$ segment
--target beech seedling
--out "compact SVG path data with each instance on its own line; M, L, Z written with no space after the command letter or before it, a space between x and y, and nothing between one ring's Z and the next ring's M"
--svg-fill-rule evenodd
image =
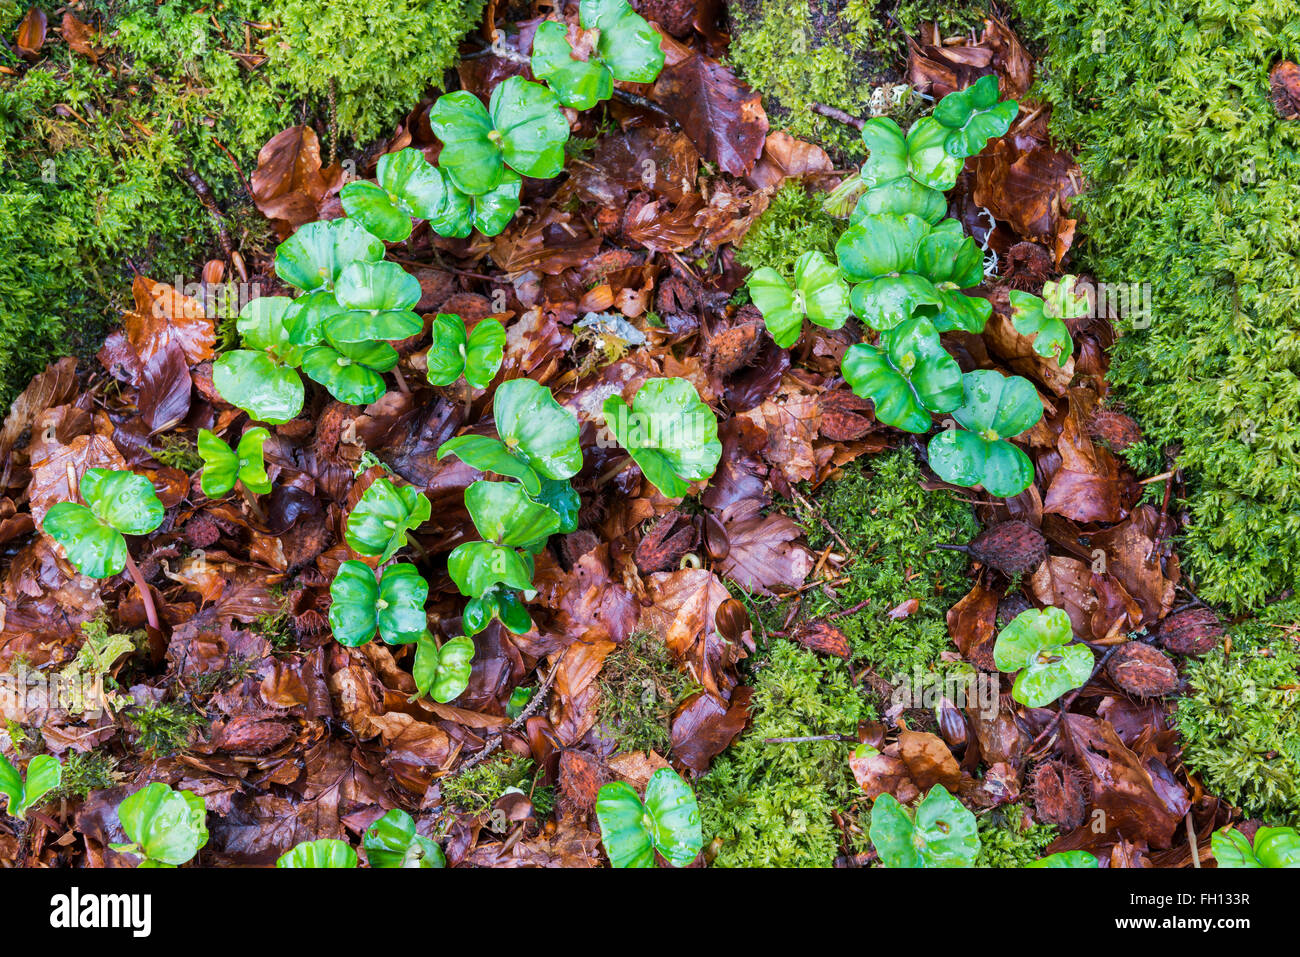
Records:
M941 785L935 784L914 811L904 806L888 793L877 796L872 808L869 836L882 862L889 868L972 867L981 847L975 816Z
M661 768L652 775L646 787L644 802L630 785L621 781L604 784L598 792L596 810L603 845L613 868L654 867L656 852L674 867L686 867L693 862L703 846L702 825L696 796L688 784L671 768Z
M707 479L713 475L721 458L722 447L717 437L717 420L713 412L700 398L693 384L682 378L651 378L642 383L630 406L618 396L608 397L603 406L605 423L617 441L631 456L646 478L666 497L677 498L687 494L690 481Z
M1015 700L1029 707L1042 707L1056 700L1069 691L1082 686L1090 678L1094 664L1093 651L1085 645L1074 643L1070 619L1064 610L1053 606L1042 610L1030 609L1018 615L997 636L993 651L994 662L1000 671L1017 674L1011 695Z
M8 797L7 807L9 815L24 821L26 812L38 803L48 793L59 786L62 776L62 768L57 758L47 755L37 755L28 762L25 774L19 771L4 755L0 753L0 793Z
M265 470L263 454L264 443L270 436L269 431L261 426L245 431L234 450L215 433L203 428L198 433L197 449L204 463L200 481L201 490L209 498L216 499L230 492L238 481L249 493L264 494L271 492L271 483Z
M114 851L142 858L139 868L176 867L193 859L210 838L206 825L206 807L202 797L188 790L175 791L165 783L153 782L124 799L119 806L117 812L120 823L131 843L110 845Z
M120 573L127 566L129 555L125 535L144 535L158 528L164 517L164 508L148 479L130 472L92 468L85 472L79 482L80 493L87 505L71 502L57 503L48 510L43 522L43 529L63 550L68 559L81 573L93 578L107 578Z
M1021 376L1007 377L996 371L984 369L963 374L963 403L950 414L964 429L948 428L932 438L927 449L930 465L943 481L967 487L981 486L992 495L1003 497L1014 496L1029 487L1033 480L1033 465L1023 451L1006 440L1027 430L1042 418L1042 405L1034 386Z

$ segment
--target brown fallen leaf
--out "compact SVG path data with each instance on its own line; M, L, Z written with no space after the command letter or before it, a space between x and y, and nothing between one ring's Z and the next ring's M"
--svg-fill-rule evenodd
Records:
M817 621L815 622L801 622L791 636L792 640L814 651L847 660L851 657L851 648L847 636L838 628L828 622Z
M665 36L661 45L666 54L665 65L649 96L677 120L703 156L734 176L743 177L752 171L764 148L769 126L759 95L740 82L728 67Z
M940 784L950 792L956 792L962 780L962 774L959 766L946 743L938 736L932 733L905 730L899 734L898 744L900 757L906 765L909 773L920 790L927 791L936 784Z
M267 142L258 153L258 163L250 182L253 197L259 209L275 223L283 237L299 226L319 218L319 207L327 195L340 189L343 184L341 168L337 164L326 168L322 164L319 140L314 130L307 126L294 126L280 132Z
M71 11L66 11L63 15L61 26L61 33L69 48L96 63L103 49L98 44L99 32L79 19Z
M1281 61L1274 66L1270 73L1270 88L1274 105L1279 115L1285 120L1300 120L1300 66L1291 61Z
M15 45L20 55L26 59L33 60L37 58L46 38L48 23L47 15L38 7L31 7L19 24L16 36Z

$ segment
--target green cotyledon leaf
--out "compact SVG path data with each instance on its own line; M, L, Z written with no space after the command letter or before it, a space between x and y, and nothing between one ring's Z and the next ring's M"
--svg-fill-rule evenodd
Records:
M345 532L347 545L360 554L379 557L381 562L387 562L406 542L408 533L428 521L431 514L430 500L417 488L407 485L398 486L388 479L380 477L371 483L348 516Z
M1083 685L1091 675L1095 659L1090 648L1079 644L1071 644L1073 634L1069 618L1061 608L1050 607L1042 610L1030 609L1017 616L998 634L993 651L995 665L1002 671L1009 673L1018 672L1013 691L1014 699L1030 707L1043 707L1067 692Z
M627 450L647 479L667 497L681 497L689 490L689 481L706 479L712 476L721 458L721 445L717 437L717 419L690 382L680 378L653 378L645 381L636 394L630 407L617 395L607 399L603 407L605 423L621 446Z
M384 258L383 242L353 220L345 218L306 223L276 248L275 269L278 276L287 283L307 292L322 288L331 290L345 267L356 261L378 262Z
M189 862L207 842L209 835L206 826L206 808L202 797L190 791L176 791L165 783L153 782L124 799L118 807L118 817L124 831L137 850L132 852L146 857L147 861L176 866Z
M432 840L417 833L415 820L406 811L395 807L373 822L364 832L362 845L366 852L367 861L372 868L444 868L446 864L445 856L440 846Z
M793 288L771 267L762 267L749 276L748 285L753 303L762 313L766 327L779 347L788 348L798 340L805 318L826 328L839 329L850 315L849 290L835 265L817 250L801 254L796 262Z
M474 645L470 638L463 636L450 639L439 646L427 633L417 644L415 660L412 671L418 691L431 697L440 703L448 703L460 696L467 687L471 673Z

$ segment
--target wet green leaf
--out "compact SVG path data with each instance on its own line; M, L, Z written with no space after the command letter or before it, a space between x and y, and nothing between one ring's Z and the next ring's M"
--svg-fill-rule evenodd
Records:
M1086 645L1072 644L1073 635L1069 618L1061 608L1050 607L1042 610L1030 609L1015 617L997 636L993 652L994 661L999 670L1008 673L1018 672L1013 688L1013 699L1030 707L1042 707L1056 700L1064 694L1083 685L1090 678L1094 663L1093 652Z
M873 803L869 836L882 862L888 867L901 868L934 867L972 867L981 847L975 816L941 785L934 785L913 813L904 807L890 794L881 794Z
M589 110L601 101L610 98L613 92L613 75L598 59L580 60L573 58L565 26L559 22L548 20L539 25L534 38L530 61L533 74L537 79L546 83L563 105L578 110Z
M412 672L418 691L441 703L448 703L460 696L469 684L475 647L470 637L459 637L448 640L439 648L431 636L426 635L419 640Z
M322 288L331 289L347 265L357 261L378 262L384 258L384 244L353 219L314 221L302 226L276 249L275 272L285 282L307 292Z
M377 631L387 644L404 644L416 642L427 629L427 616L424 607L428 592L427 582L410 563L397 563L384 568L377 582L374 569L356 559L341 563L330 588L331 604L328 618L335 640L346 646L355 647L369 642Z
M1018 104L1014 101L999 101L998 80L997 75L989 74L962 90L955 91L942 98L933 113L934 119L949 131L945 138L945 149L951 156L963 159L980 153L990 139L1005 135L1018 112Z
M717 421L713 412L700 398L695 388L688 380L680 378L653 378L645 381L636 394L630 408L618 395L607 398L603 408L605 423L621 446L628 451L647 479L669 499L684 496L689 489L689 481L712 477L721 457L721 445L717 437Z
M659 34L645 19L635 12L627 0L582 0L579 7L580 21L585 29L600 30L597 51L601 60L617 80L640 83L651 83L657 78L665 62Z
M494 418L500 439L512 453L522 458L543 478L566 479L578 473L582 467L578 421L573 413L559 405L549 390L530 379L522 378L508 381L499 386L494 396Z
M123 829L132 843L132 849L126 851L146 858L146 862L174 866L190 862L207 842L209 835L206 826L206 808L202 797L190 791L175 791L165 783L153 782L124 799L118 808L117 814ZM127 850L120 846L114 846L114 850Z
M486 388L495 376L503 358L506 334L499 320L487 317L479 321L472 332L467 334L464 322L458 315L438 314L433 323L433 341L427 353L427 376L430 383L439 386L450 386L463 374L467 382L475 388Z
M761 267L748 278L748 286L753 303L763 315L765 324L777 345L783 348L790 348L799 338L805 318L826 328L837 329L842 327L850 314L849 291L837 268L819 251L803 253L796 262L793 289L772 267Z
M322 839L300 843L277 859L277 868L302 868L319 869L356 868L359 862L356 852L346 842L336 839Z
M201 429L198 436L197 449L204 463L200 484L203 494L214 500L232 491L237 480L242 482L249 491L258 494L270 493L271 484L264 467L263 447L270 434L265 428L255 427L245 432L241 437L237 450L232 450L226 442L209 430Z
M874 401L876 419L889 425L918 434L927 432L931 425L930 411L943 412L954 408L962 401L962 377L959 365L943 348L937 332L928 320L917 316L882 334L880 347L858 343L847 350L842 363L842 373L853 391L861 397Z
M62 768L57 758L49 755L37 755L30 760L24 776L0 753L0 794L8 795L8 814L20 820L25 820L26 812L40 802L45 795L59 786L62 778Z
M381 373L391 370L397 363L399 355L389 343L381 341L369 341L315 346L305 351L302 368L310 378L324 386L336 400L347 404L366 405L377 401L388 391Z
M634 789L624 782L613 782L602 786L597 796L596 810L603 845L613 867L653 867L656 850L673 866L684 867L692 864L704 844L697 798L688 784L670 768L661 768L652 776L647 786L645 802L641 801Z
M414 819L404 810L394 808L375 821L364 833L362 845L366 852L367 861L372 868L445 868L446 861L441 847L434 841L417 833Z
M408 532L417 529L430 518L431 506L428 498L417 488L407 485L398 486L388 479L380 477L367 488L347 519L345 537L347 544L359 554L379 557L381 562L387 562L406 542Z

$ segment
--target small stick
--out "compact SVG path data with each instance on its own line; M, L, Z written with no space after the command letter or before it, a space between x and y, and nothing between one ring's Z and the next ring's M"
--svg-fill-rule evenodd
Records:
M1195 868L1200 868L1201 864L1199 856L1199 849L1195 834L1191 810L1189 809L1185 815L1185 823L1188 843L1192 858L1192 866Z
M517 731L537 709L545 698L559 671L559 661L551 669L523 712L508 726L507 731ZM488 740L483 749L469 758L457 769L446 777L458 775L481 763L494 753L501 746L505 734L497 734Z
M852 554L853 550L841 536L838 532L810 502L797 489L791 489L796 502L802 507L815 515L825 530L829 533L845 552L848 556Z
M871 603L871 599L866 599L848 608L839 610L824 616L828 620L832 620L853 614L861 610Z
M126 569L141 594L148 623L157 633L162 631L157 611L149 589L137 565L128 550L126 560Z
M865 125L865 121L842 110L820 103L814 102L809 104L809 109L815 113L852 127L861 131Z
M846 734L828 734L824 735L766 738L764 744L787 744L829 741L857 741L857 736Z

